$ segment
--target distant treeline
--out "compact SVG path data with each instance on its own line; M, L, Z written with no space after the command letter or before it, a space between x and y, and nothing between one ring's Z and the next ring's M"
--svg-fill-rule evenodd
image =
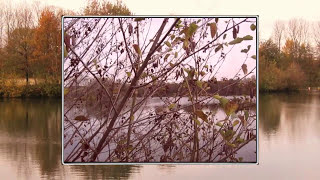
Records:
M273 37L268 40L261 42L259 48L259 91L296 91L302 89L308 89L308 87L320 87L320 22L313 27L315 28L310 28L310 24L306 21L301 19L293 19L286 23L282 22L275 22ZM285 41L284 45L281 44Z
M201 91L197 84L190 81L189 80L189 84L192 92L196 91L200 91L200 96L210 96L214 94L218 94L224 96L231 96L236 95L243 96L241 95L252 96L250 97L256 96L256 80L254 76L253 77L242 80L241 81L232 79L228 80L226 79L222 81L203 81L203 85L206 91ZM83 100L88 101L96 102L100 98L105 99L101 101L108 101L108 95L101 86L101 85L96 82L91 83L86 86L74 86L69 88L65 87L65 94L67 98L77 97L81 96ZM180 83L166 83L151 96L154 97L188 97L189 95L188 89L185 86L185 82ZM119 90L120 84L104 82L104 85L107 89L109 94L115 98ZM145 97L148 93L148 89L153 87L149 86L136 92L138 97ZM120 94L120 98L128 88L130 86L128 85L123 86Z
M240 95L255 95L256 85L255 79L242 82L237 82L239 81L231 79L229 80L220 81L212 82L205 82L208 84L208 88L205 94L205 92L198 89L199 90L201 95L205 96L209 94L209 95L216 94L216 93L223 96ZM188 96L188 89L183 85L174 83L170 83L165 85L164 84L163 88L156 92L157 93L152 96L172 97L178 95L176 94ZM194 83L189 83L194 90L197 85ZM140 96L145 92L140 91L137 96Z

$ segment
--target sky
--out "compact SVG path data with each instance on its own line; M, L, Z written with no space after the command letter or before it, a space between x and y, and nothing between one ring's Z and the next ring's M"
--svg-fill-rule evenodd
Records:
M240 78L245 75L241 69L242 64L245 63L247 67L248 72L254 72L247 77L255 75L256 60L251 58L251 56L256 55L256 31L251 31L250 26L256 22L256 18L248 18L249 22L241 23L239 32L237 36L242 37L249 35L253 37L253 40L244 41L236 45L224 46L223 50L216 53L213 50L209 57L208 66L212 65L214 67L212 76L213 74L219 81L223 78L235 78L238 72ZM147 24L140 33L140 42L144 42L146 40L152 39L155 35L162 23L163 18L155 18L146 20ZM122 60L127 58L125 53L118 57L114 54L107 57L106 59L106 54L109 54L111 46L108 44L102 53L102 55L97 58L101 66L105 65L107 58L109 63L118 58ZM172 52L168 52L172 55L168 59L173 63L177 61L177 59L173 57L174 51L178 53L178 59L185 54L185 50L180 50L182 46L173 46ZM210 34L206 38L200 37L198 32L194 37L195 42L199 39L202 40L198 44L197 48L202 47L210 41L212 41ZM219 22L217 23L218 33L222 33L226 28L226 22L231 18L219 18ZM231 30L226 33L225 41L220 38L213 44L233 41L232 32ZM95 48L99 44L95 44L92 48L94 51L89 50L87 54L83 58L87 61L92 61ZM105 42L108 42L110 38L115 38L110 34L110 30L101 37ZM74 25L75 29L79 29L79 25L91 20L84 18L79 21ZM163 37L175 19L170 17L168 24L164 30ZM201 18L195 18L191 20L197 22L195 21L202 20L197 24L205 26L205 22L208 21ZM129 69L122 68L122 73L116 72L120 74L119 78L123 78L122 74L126 76L126 72L130 71L131 67L130 65ZM194 61L189 57L183 64L188 64L194 67ZM217 62L220 58L221 52L227 53L224 61ZM79 45L79 48L76 48L76 52L79 54L84 51L84 46ZM205 58L209 55L207 50L204 54L201 50L198 55ZM90 36L83 41L85 45L87 40L91 41L97 33L93 33L91 38ZM70 62L67 57L64 66L66 70L70 66ZM109 20L102 32L106 29L111 30L110 26L112 26ZM115 35L116 39L122 39L122 33L119 32ZM250 49L247 54L239 52L243 49L247 49L250 45ZM246 18L234 18L235 23L238 23ZM65 26L67 26L71 20L70 18L65 18ZM95 27L100 27L101 27L105 20L103 20ZM164 52L169 48L164 45L161 52ZM118 29L118 24L116 20L114 23ZM110 70L111 74L114 74L115 70ZM160 61L169 66L168 62ZM205 81L212 77L206 76ZM146 58L146 53L144 53L142 58ZM172 41L169 37L165 41ZM171 78L175 77L175 73L173 73ZM215 22L214 18L209 22ZM207 27L207 33L211 30ZM164 53L162 59L167 53ZM183 17L181 21L184 21ZM98 28L94 30L100 30ZM143 49L146 46L142 46Z
M123 3L136 15L259 15L259 36L260 40L266 40L272 35L273 25L278 20L287 21L293 18L301 18L311 22L320 21L319 4L318 0L273 0L264 1L250 0L171 0L163 0L159 1L145 0L123 0ZM69 9L74 11L78 11L84 7L87 1L88 0L39 0L42 4L58 6L65 9ZM26 0L12 0L15 2L26 2ZM28 0L28 4L35 0ZM115 0L110 0L111 2L115 2Z
M278 20L286 21L292 18L302 18L311 22L320 21L320 15L319 10L320 0L266 0L268 1L260 0L205 0L139 0L122 0L132 12L137 15L259 15L260 35L260 39L268 39L271 35L274 22ZM60 7L77 11L85 6L86 0L40 0L43 4L54 5ZM15 2L22 2L27 0L12 0ZM29 3L34 0L28 0ZM109 0L114 1L116 0Z

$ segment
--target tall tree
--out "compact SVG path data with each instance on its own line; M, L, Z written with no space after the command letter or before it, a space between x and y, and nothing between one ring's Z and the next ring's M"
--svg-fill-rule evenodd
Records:
M34 25L33 21L32 12L29 6L25 5L20 5L14 10L6 9L5 19L7 19L7 43L6 47L7 57L7 64L15 68L15 72L19 73L23 71L27 85L29 84L30 70L30 61L33 48L31 44L31 40L33 35L33 25Z
M89 0L83 12L84 15L132 15L132 13L130 11L121 1L117 0L118 1L114 4L108 1L104 0L100 1L101 0L91 0L90 2Z
M44 74L44 78L47 80L51 78L56 81L59 81L60 77L60 73L61 65L60 61L61 57L61 47L60 18L55 15L55 12L47 8L42 11L38 24L38 26L35 30L34 42L35 46L34 56L34 60L42 66L42 72L39 68L38 71L39 72Z
M313 27L313 37L315 38L313 38L315 42L315 55L318 60L320 60L320 21L316 23L315 23Z
M307 21L303 19L292 19L288 22L287 31L287 39L290 39L294 41L296 45L301 45L301 43L305 43L308 41L309 31L309 25Z
M274 25L273 32L274 41L278 44L278 51L280 54L281 50L281 44L284 37L285 30L285 26L284 22L280 21L276 21Z
M20 27L22 28L17 28L13 30L10 34L6 48L8 60L9 62L6 64L11 66L12 70L13 68L16 73L24 72L25 78L27 85L29 84L29 79L31 70L30 69L30 61L32 54L33 50L33 46L31 41L33 34L34 30L30 28L26 28Z
M7 41L10 35L10 32L13 31L14 27L15 28L14 9L12 7L11 1L8 2L10 3L6 3L3 9L3 18L5 26L7 38Z

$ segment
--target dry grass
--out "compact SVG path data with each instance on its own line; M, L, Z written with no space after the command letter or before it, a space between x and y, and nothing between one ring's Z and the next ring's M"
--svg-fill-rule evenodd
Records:
M26 83L26 79L22 78L17 78L19 79L6 79L4 83L7 86L13 85L18 86L24 86L28 83ZM36 80L34 78L30 78L29 81L29 85L34 85L36 84ZM37 79L37 83L40 83L44 81L45 80L41 80Z

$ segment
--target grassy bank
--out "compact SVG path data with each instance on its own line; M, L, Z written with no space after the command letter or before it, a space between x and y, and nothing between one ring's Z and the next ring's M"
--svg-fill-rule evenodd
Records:
M35 80L31 79L30 79L29 84L28 86L24 80L16 79L14 80L8 80L0 82L2 84L0 87L0 97L61 97L61 84L57 83L46 83L41 81L36 82Z

